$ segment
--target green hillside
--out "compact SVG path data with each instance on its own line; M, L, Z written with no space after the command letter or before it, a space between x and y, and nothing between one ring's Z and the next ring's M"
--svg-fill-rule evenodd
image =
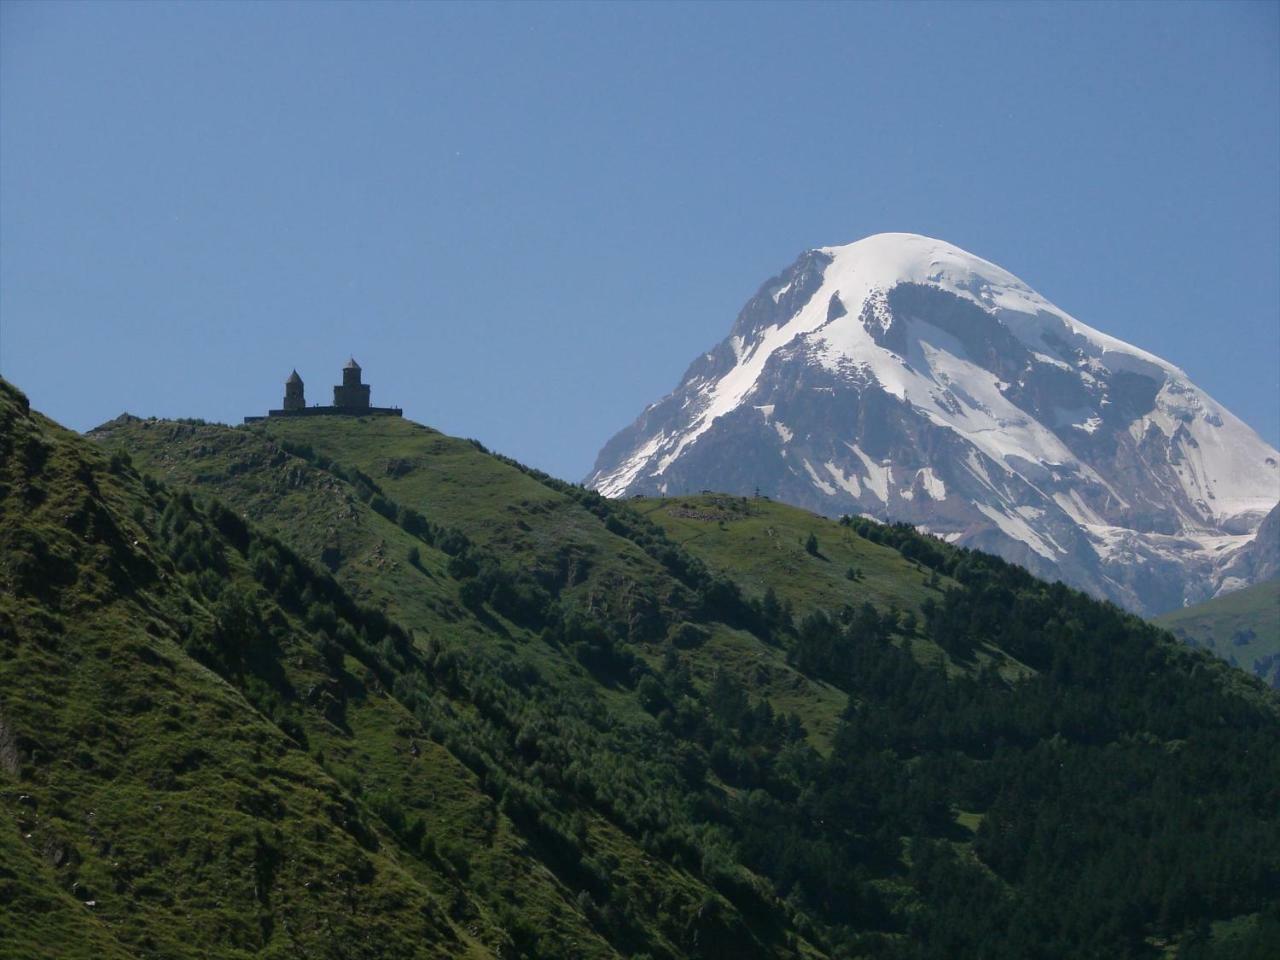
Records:
M888 528L860 521L834 525L827 518L763 498L747 498L710 494L653 500L633 499L630 505L661 528L672 541L716 569L730 573L745 592L762 597L771 590L779 603L789 604L793 611L834 610L870 602L884 614L898 613L900 622L919 621L930 603L937 603L956 582L936 568L946 564L940 555L931 568L920 561L935 549L950 556L949 547L913 536L904 554L870 538L889 534ZM912 651L919 662L944 667L952 675L964 674L986 665L1013 679L1033 672L994 646L980 643L969 663L953 659L922 630L900 631L912 640Z
M1003 563L889 526L828 521L769 501L718 497L614 503L413 423L389 418L302 418L237 428L121 417L83 439L34 414L7 383L0 393L0 795L8 825L0 838L0 956L110 956L892 957L1269 956L1280 941L1274 891L1280 871L1280 707L1261 684L1134 618Z
M1280 580L1272 580L1156 618L1155 622L1189 644L1207 649L1232 664L1254 673L1274 688L1280 686Z
M405 640L385 619L356 606L231 514L141 479L122 456L110 457L26 409L25 399L5 384L0 399L0 544L4 561L0 597L0 761L5 819L0 954L28 957L265 955L422 956L494 955L448 913L460 888L445 871L405 862L385 826L316 758L366 721L391 735L399 722L392 704L378 703L376 661L353 642L350 652L323 644L276 573L292 573L297 589L328 597L334 633L381 633L394 644ZM455 770L460 787L483 799L464 769Z

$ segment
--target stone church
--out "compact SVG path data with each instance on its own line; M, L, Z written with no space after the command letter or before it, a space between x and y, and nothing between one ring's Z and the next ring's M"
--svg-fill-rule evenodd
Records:
M362 382L362 369L352 357L342 369L342 383L333 387L333 404L329 406L306 406L304 382L295 368L286 381L282 408L268 411L267 417L342 415L371 415L402 416L401 407L372 407L370 401L370 385ZM245 423L260 421L267 418L260 416L245 417Z

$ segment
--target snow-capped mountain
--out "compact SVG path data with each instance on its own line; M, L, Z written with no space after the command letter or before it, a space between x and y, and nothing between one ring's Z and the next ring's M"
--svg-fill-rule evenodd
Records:
M954 542L990 551L1143 613L1158 613L1209 597L1224 584L1222 572L1280 500L1280 454L1173 365L1073 319L1004 269L942 241L900 232L806 252L745 304L728 338L692 364L679 386L606 444L587 483L607 495L682 493L706 488L737 493L760 492L829 515L856 513L914 524Z

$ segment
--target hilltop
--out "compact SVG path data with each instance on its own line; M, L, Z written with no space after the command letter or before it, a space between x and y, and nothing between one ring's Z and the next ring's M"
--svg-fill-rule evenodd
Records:
M1154 956L1173 948L1187 957L1261 955L1277 941L1279 706L1261 684L1121 611L982 554L870 520L841 523L762 499L716 496L614 502L401 418L278 418L238 428L123 417L82 438L37 415L14 387L0 388L0 780L6 853L0 933L24 955L206 955L800 957Z

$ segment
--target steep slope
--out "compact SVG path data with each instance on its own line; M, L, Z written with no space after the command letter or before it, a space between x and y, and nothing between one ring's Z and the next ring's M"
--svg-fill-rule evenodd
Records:
M1228 559L1218 572L1216 597L1228 594L1250 584L1265 582L1280 576L1280 505L1276 506L1260 524L1252 540L1230 555Z
M849 245L810 251L764 285L742 310L727 340L692 364L678 388L605 445L587 484L610 496L684 493L706 488L746 494L757 490L830 516L849 513L906 521L963 545L992 550L1048 578L1058 578L1140 612L1158 612L1212 595L1216 571L1245 543L1280 498L1280 455L1169 363L1090 328L1054 306L1005 270L941 241L908 234L881 234Z
M1224 921L1258 946L1275 943L1264 908L1280 859L1273 801L1280 778L1276 704L1256 683L1132 618L995 560L896 528L861 522L842 525L781 505L739 498L613 503L412 423L370 419L280 421L239 429L122 418L94 434L170 484L213 494L332 574L345 591L403 626L412 643L378 658L385 692L420 723L428 741L464 760L524 848L547 872L514 883L484 865L483 848L457 843L462 889L494 916L507 898L511 950L533 956L581 955L528 900L565 889L569 914L618 953L664 956L864 955L893 957L1150 956L1204 921ZM346 760L382 796L411 809L386 760ZM352 758L387 737L371 723L353 732ZM1058 827L1073 824L1069 850Z
M1185 609L1162 615L1153 621L1191 645L1208 649L1229 662L1251 671L1275 688L1280 688L1280 579L1272 579Z
M270 573L272 550L226 513L204 513L186 497L143 482L120 455L109 460L90 445L28 410L25 398L0 380L0 773L5 857L0 875L0 950L11 957L100 956L316 955L426 957L495 956L448 915L449 879L406 864L393 838L308 751L344 741L337 724L354 723L371 691L369 669L337 648L324 657L296 614L254 578L249 557ZM346 633L375 625L359 609L339 603L333 624ZM317 708L317 689L334 690L327 713Z
M522 471L457 440L405 421L330 420L311 428L299 423L267 424L251 430L121 418L94 432L101 443L126 446L138 463L170 483L187 483L216 494L332 572L349 593L385 612L415 636L426 667L387 684L429 733L475 770L495 803L514 823L522 854L495 865L493 881L476 866L476 851L456 850L494 912L505 902L517 904L523 947L535 956L583 955L587 938L601 935L619 951L644 950L654 956L803 956L811 949L786 931L786 914L756 894L751 876L729 862L707 873L697 867L722 841L685 822L682 777L668 739L637 696L637 680L654 673L644 658L662 662L660 643L672 623L705 620L698 597L635 544L606 530L601 519ZM412 484L417 474L438 483L442 495L429 501L402 499L394 484ZM834 726L844 698L819 697L826 726ZM780 671L803 689L817 686L780 663ZM530 857L546 866L542 883L528 876ZM364 788L400 792L394 779ZM588 929L560 931L568 916ZM717 876L733 902L703 877ZM731 629L709 622L702 629L719 634ZM370 770L366 759L350 769Z
M340 465L296 438L283 445L266 432L122 418L94 433L101 443L126 443L136 461L171 482L189 482L220 497L333 573L348 594L392 617L416 642L412 650L374 648L379 654L381 691L392 694L399 713L350 727L350 739L324 749L329 764L403 829L414 816L431 825L430 811L443 802L459 832L429 836L428 860L442 862L460 884L459 909L492 919L491 935L521 956L613 956L642 948L654 957L803 956L812 952L802 939L783 935L787 919L730 866L723 867L724 885L754 911L750 918L696 873L655 858L639 841L656 820L673 833L661 839L697 865L704 840L681 835L673 817L675 769L652 717L633 698L614 693L616 670L625 678L635 659L616 649L594 620L568 614L569 624L547 624L541 605L549 598L535 580L498 568L497 558L460 530L393 502L358 465L364 441L383 452L378 471L402 472L406 441L422 441L443 456L492 465L485 478L467 477L464 489L494 483L504 504L514 495L534 516L564 498L461 441L400 421L327 421L310 439L349 438L353 454ZM481 794L443 784L432 768L422 768L421 782L409 782L401 770L408 748L442 753L445 764L463 761ZM575 553L574 522L597 539L615 539L582 510L558 525L568 577L591 566ZM496 511L470 531L478 540L487 524L505 530L508 522ZM645 554L623 541L632 552L613 561L636 563ZM588 649L579 657L564 654L576 641Z
M661 662L660 644L674 623L703 623L716 638L745 635L734 627L751 618L737 594L708 605L701 595L713 579L705 569L684 569L682 558L669 555L669 545L651 542L652 532L600 514L579 501L584 491L555 484L491 455L472 442L445 436L407 420L331 420L316 426L303 421L272 421L252 431L135 420L106 424L93 434L103 442L124 444L149 470L179 483L196 483L241 506L252 520L288 539L314 561L330 564L336 578L355 595L373 602L410 628L474 655L495 629L466 602L455 574L470 574L494 591L505 637L543 633L542 607L554 599L558 608L589 614L615 628L627 640L645 641L637 650L651 667ZM750 642L778 664L780 688L815 695L799 698L820 729L833 727L843 704L789 669L776 650L752 638ZM563 661L537 646L518 653L539 671L565 672ZM630 673L625 656L610 667L610 654L602 647L598 667ZM708 681L716 663L691 662L695 676ZM464 543L474 560L449 555ZM570 677L591 676L574 663ZM409 530L428 531L429 544ZM609 506L591 494L597 511ZM648 719L641 709L627 720ZM813 714L815 703L825 703L825 710Z
M630 505L662 529L671 540L716 569L729 572L745 593L763 597L773 595L784 617L802 617L814 611L846 610L870 603L888 619L914 625L957 583L948 576L921 562L921 558L943 563L926 540L912 538L905 555L867 537L873 528L860 524L835 524L817 515L762 498L741 498L706 494L692 497L633 500ZM914 658L922 664L941 667L952 677L991 668L1008 679L1019 679L1035 673L999 648L983 643L960 659L952 658L927 633L905 630Z

